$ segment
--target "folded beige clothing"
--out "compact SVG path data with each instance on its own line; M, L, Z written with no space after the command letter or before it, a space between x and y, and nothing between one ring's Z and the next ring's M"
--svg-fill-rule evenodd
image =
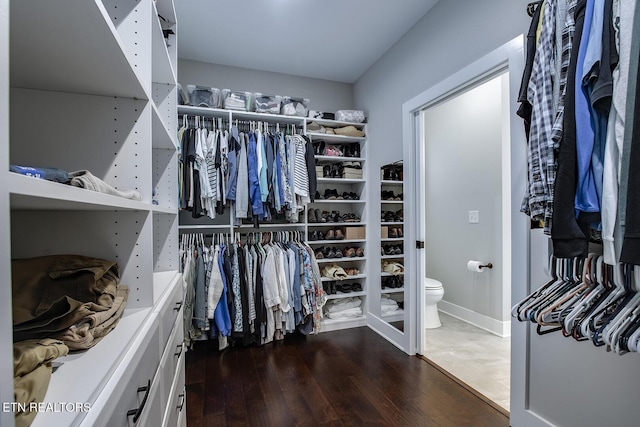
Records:
M359 130L354 126L350 125L334 129L335 134L339 135L355 137L364 137L365 135L364 131Z
M14 401L23 404L28 408L31 403L39 403L43 401L47 391L52 372L51 361L59 357L65 356L69 352L69 348L59 340L46 338L39 340L29 340L14 342L13 347L14 369ZM14 424L18 427L25 427L31 424L37 412L25 412L17 411Z
M124 285L118 285L115 299L113 305L107 309L103 307L95 305L94 307L95 311L85 317L76 324L61 332L54 336L61 340L73 351L89 349L94 346L105 336L114 329L119 321L126 306L129 292L128 286Z

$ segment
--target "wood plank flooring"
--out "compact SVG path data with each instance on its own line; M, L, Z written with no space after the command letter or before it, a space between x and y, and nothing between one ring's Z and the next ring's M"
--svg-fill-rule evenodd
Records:
M232 348L219 352L213 342L197 342L193 351L187 352L186 367L187 399L187 423L189 427L228 426L440 426L509 427L508 417L419 357L408 356L367 327L363 327L305 337L289 337L283 342L272 343L264 347Z

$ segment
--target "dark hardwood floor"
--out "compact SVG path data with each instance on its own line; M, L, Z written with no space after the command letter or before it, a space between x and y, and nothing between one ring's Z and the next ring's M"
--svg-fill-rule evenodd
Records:
M193 351L188 352L186 362L187 406L187 423L188 427L211 426L431 426L477 426L496 427L509 426L508 417L419 357L406 355L367 327L363 327L305 337L289 337L283 342L272 343L264 347L232 348L219 352L213 342L197 342Z

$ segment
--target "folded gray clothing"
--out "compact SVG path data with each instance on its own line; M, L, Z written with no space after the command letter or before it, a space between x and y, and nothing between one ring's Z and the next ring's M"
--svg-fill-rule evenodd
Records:
M118 190L103 181L92 174L87 170L81 170L69 173L69 177L71 178L70 185L98 192L117 196L139 201L142 200L142 196L137 190Z

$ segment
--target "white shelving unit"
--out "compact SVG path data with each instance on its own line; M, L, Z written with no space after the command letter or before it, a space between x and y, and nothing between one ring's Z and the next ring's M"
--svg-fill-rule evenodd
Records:
M404 303L405 297L405 290L404 285L399 287L389 287L384 285L394 278L404 280L404 275L395 276L388 272L383 271L383 262L396 262L404 265L404 237L388 237L393 229L404 231L404 214L403 210L404 202L400 196L403 194L402 163L387 164L381 167L381 205L380 209L382 233L381 241L380 293L400 303ZM403 320L404 314L403 308L399 308L391 313L383 313L382 318L389 323ZM400 246L401 253L388 254L385 248ZM385 218L386 213L391 218ZM401 215L397 215L399 210ZM394 197L390 198L391 193Z
M178 271L177 140L176 80L177 42L174 34L165 40L162 28L177 30L173 0L78 0L63 2L32 0L8 2L3 0L0 6L4 23L0 53L4 64L10 64L10 73L0 72L5 89L0 104L2 183L0 187L1 204L10 208L0 214L3 248L0 263L4 284L11 283L11 259L69 253L115 260L120 267L121 283L129 286L130 292L126 309L117 327L92 349L56 359L63 364L53 373L44 403L79 402L91 404L89 412L49 412L37 414L32 426L129 425L128 410L138 409L141 415L137 425L161 426L174 419L184 419L177 409L178 396L184 391L184 357L175 357L175 363L160 363L176 353L174 345L182 347L181 313L182 287ZM136 190L143 196L140 202L11 173L8 164L55 167L68 171L86 170L119 190ZM0 292L3 340L11 343L11 290L7 284ZM13 401L12 381L1 381L0 392L3 402ZM11 360L0 352L0 370L5 380L12 369ZM1 426L14 426L13 413L0 413ZM137 389L148 385L146 405ZM166 413L156 408L171 408Z
M345 248L350 246L363 248L366 244L366 179L334 178L327 178L317 174L318 191L322 197L325 189L336 189L339 193L350 192L358 194L360 200L337 200L317 199L307 207L324 211L337 211L356 214L360 217L361 222L323 222L313 223L308 221L307 211L298 223L280 222L260 222L258 231L251 223L234 227L228 211L212 220L206 217L192 218L189 211L180 211L180 233L198 232L207 233L229 233L259 231L263 230L272 231L288 230L303 231L310 246L316 250L326 246ZM179 118L183 115L222 119L229 123L233 123L237 120L276 123L283 125L291 124L305 131L308 123L315 122L323 126L333 128L350 125L366 132L366 125L339 121L310 119L303 117L290 116L180 105L178 109ZM366 164L366 137L353 137L306 132L312 142L322 140L339 147L348 144L359 144L361 156L356 157L315 155L316 165L335 165L345 162L360 162L363 172ZM366 257L349 258L345 257L341 259L319 259L320 268L329 261L347 265L360 269L361 274L349 277L348 282L358 281L363 287L363 291L334 295L329 295L329 299L334 299L351 296L365 297L366 293ZM311 240L312 231L335 229L346 227L355 227L364 231L364 237L338 240ZM322 330L325 331L366 325L365 316L355 321L342 322L325 320ZM324 282L331 280L324 278Z

